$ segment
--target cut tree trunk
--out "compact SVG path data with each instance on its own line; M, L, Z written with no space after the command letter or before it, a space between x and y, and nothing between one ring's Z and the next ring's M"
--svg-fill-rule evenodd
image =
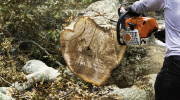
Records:
M109 29L105 30L105 28L101 27L98 25L91 19L87 17L83 17L79 18L74 27L74 30L68 30L70 29L64 30L61 34L61 50L64 58L70 70L76 75L80 77L86 81L94 84L99 86L100 85L106 81L109 77L112 70L118 66L124 57L125 52L127 46L122 46L118 44L116 34L116 30L112 29Z
M79 16L67 27L61 33L60 41L61 43L61 48L62 54L69 68L73 73L87 82L89 82L99 86L104 83L108 84L112 84L114 83L120 87L127 87L131 86L136 83L137 77L150 74L154 74L158 73L162 65L165 52L165 47L157 47L159 46L153 47L130 47L130 46L126 49L127 46L121 46L117 43L116 32L116 22L119 18L117 10L119 7L119 0L101 0L103 1L98 1L90 5L85 11L81 13L81 16ZM157 21L161 24L163 22Z
M83 12L67 27L62 31L60 39L61 44L61 48L63 56L69 68L73 73L87 82L88 82L98 85L115 84L122 89L114 90L116 91L108 94L106 100L110 98L115 100L119 99L120 100L154 100L154 83L156 78L156 74L160 71L164 60L165 48L164 46L147 46L135 47L127 46L127 48L124 46L119 46L116 39L116 22L119 17L117 11L119 4L118 0L102 0L92 4ZM158 26L159 24L162 29L164 25L164 20L158 20ZM104 52L103 56L99 55ZM121 59L114 60L120 57ZM114 98L113 96L117 94Z
M111 73L112 70L118 66L124 57L124 56L127 46L122 46L118 44L116 34L115 26L111 24L109 19L118 18L118 14L115 14L115 10L118 4L118 1L114 0L113 4L111 1L106 0L104 1L98 1L89 6L83 13L82 17L78 16L68 27L66 27L64 31L62 31L60 39L61 44L61 48L62 54L68 66L68 67L73 73L87 82L92 83L98 86L102 84L110 77ZM108 7L106 5L110 4ZM113 11L114 13L111 12Z

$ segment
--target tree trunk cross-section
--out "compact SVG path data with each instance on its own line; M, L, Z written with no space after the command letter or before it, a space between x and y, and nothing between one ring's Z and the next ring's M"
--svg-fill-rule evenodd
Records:
M98 86L104 83L109 77L112 70L118 66L124 57L124 56L127 46L122 46L118 44L116 34L116 30L114 29L109 29L105 30L105 28L99 26L94 20L87 17L80 17L74 26L74 30L67 29L62 32L61 35L60 39L61 45L61 50L64 58L68 66L68 67L73 73L87 82L92 83Z

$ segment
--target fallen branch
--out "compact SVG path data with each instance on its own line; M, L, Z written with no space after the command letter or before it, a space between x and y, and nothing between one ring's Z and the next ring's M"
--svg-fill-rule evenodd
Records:
M50 55L48 51L44 48L42 47L37 43L31 40L26 40L28 41L20 41L19 45L17 46L15 50L11 51L14 52L23 44L26 43L31 43L37 46L48 55ZM54 62L60 66L62 66L64 65L57 61Z
M66 97L74 91L75 91L75 89L71 89L71 91L70 91L66 94L62 96L59 95L55 97L58 99L61 99L65 97ZM48 97L52 99L49 95Z
M11 86L12 86L12 84L4 79L4 78L0 76L0 77L3 81L7 83Z
M26 89L31 88L35 82L37 83L42 81L44 79L45 82L53 82L56 78L56 77L60 75L60 73L56 70L52 68L47 66L46 64L41 61L37 60L31 60L29 61L28 61L24 67L23 66L22 70L25 74L29 74L27 75L26 76L26 77L28 81L24 83L22 84L24 85L21 85L17 82L13 84L15 84L17 89L21 91L25 90ZM33 80L32 78L33 76Z

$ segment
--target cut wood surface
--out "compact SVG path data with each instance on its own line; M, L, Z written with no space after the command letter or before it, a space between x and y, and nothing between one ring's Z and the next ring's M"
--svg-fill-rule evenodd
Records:
M64 58L67 64L69 69L76 75L80 77L87 82L89 82L99 86L100 85L108 79L110 75L110 72L119 65L123 58L126 50L127 46L120 46L117 41L116 38L116 30L112 29L109 29L105 30L105 28L99 26L95 21L90 18L86 17L80 17L74 26L74 30L67 29L67 30L62 31L60 40L61 42L61 50Z

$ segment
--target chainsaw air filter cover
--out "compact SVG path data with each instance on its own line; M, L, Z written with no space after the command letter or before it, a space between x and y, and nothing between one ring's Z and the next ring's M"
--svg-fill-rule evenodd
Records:
M152 33L157 31L158 29L158 25L155 19L154 18L146 17L137 17L133 18L127 18L125 21L125 23L126 29L122 29L122 38L124 42L128 45L141 45L142 42L141 41L142 38L146 38L151 36Z
M139 33L137 29L132 30L128 29L128 30L123 32L123 36L122 36L125 43L129 45L140 45L140 42Z

